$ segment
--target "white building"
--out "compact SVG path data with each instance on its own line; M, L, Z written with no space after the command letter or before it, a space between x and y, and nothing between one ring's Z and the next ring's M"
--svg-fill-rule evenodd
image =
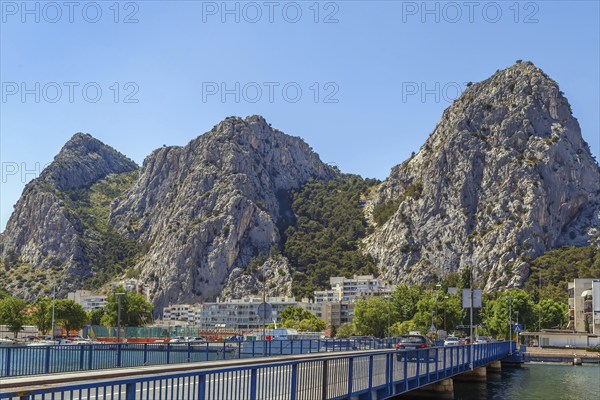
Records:
M588 278L586 279L576 279L568 284L569 296L568 302L569 312L569 321L566 329L583 332L600 335L600 279L594 279Z
M323 291L314 291L315 302L319 303L328 302L352 302L359 298L370 296L377 296L388 295L392 293L392 288L386 286L383 282L371 275L354 275L354 278L336 277L331 277L330 280L331 289Z
M107 296L93 293L87 290L76 290L78 291L68 293L67 298L74 301L82 306L85 311L87 312L104 307L107 302Z
M163 321L180 321L192 323L194 319L195 307L188 304L174 304L163 308Z

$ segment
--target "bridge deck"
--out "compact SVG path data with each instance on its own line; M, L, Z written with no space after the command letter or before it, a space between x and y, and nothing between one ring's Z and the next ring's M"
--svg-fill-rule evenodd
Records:
M492 344L424 349L412 351L376 350L329 354L310 354L283 357L171 366L174 370L163 367L148 367L92 372L96 374L116 373L112 376L91 375L91 371L80 374L64 374L33 377L11 378L12 388L5 391L0 391L0 399L31 399L108 400L161 399L184 400L190 399L206 400L235 399L246 400L294 400L345 399L352 395L369 399L376 393L378 399L406 392L503 358L509 353L510 343L490 343ZM74 382L76 376L87 381ZM17 383L24 386L16 388Z

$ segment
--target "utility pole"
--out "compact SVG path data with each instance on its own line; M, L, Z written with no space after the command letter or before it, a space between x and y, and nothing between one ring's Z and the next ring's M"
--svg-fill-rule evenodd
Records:
M390 337L390 304L391 300L389 298L388 300L388 304L387 327L387 331L386 336L389 337Z
M54 340L55 338L54 330L55 320L55 308L56 288L56 280L57 279L53 278L53 291L52 310L52 315L51 319L52 319L51 325L52 323L51 334L51 339Z
M120 343L121 341L120 335L121 327L121 296L126 294L125 293L119 292L113 292L116 297L117 295L118 303L118 312L117 331L117 342Z
M446 315L447 301L449 297L447 296L448 295L444 296L444 331L447 332L446 325Z
M439 284L436 284L436 288L435 307L435 322L436 338L437 340L438 324L438 301L439 289L441 288L441 284L437 283Z
M508 330L509 350L509 354L513 355L512 354L512 321L512 299L509 295L507 297L509 304L509 313Z
M469 342L470 350L470 369L472 370L474 369L473 358L473 349L474 351L473 344L473 268L472 264L469 265L470 281L470 290L469 288L470 294L470 344Z
M540 268L538 275L539 280L538 289L538 311L539 309L538 316L538 331L541 332L541 316L542 312L541 307L541 270ZM538 343L539 341L539 334L538 336Z

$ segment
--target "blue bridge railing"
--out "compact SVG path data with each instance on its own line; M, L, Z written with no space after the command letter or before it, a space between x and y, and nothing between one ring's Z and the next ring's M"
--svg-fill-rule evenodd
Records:
M184 372L138 377L131 379L89 382L78 384L58 384L53 386L0 392L0 399L48 400L53 399L86 400L94 399L129 400L143 399L198 400L268 400L272 399L307 400L332 400L352 398L365 399L384 398L412 390L503 358L508 355L511 343L502 342L479 345L429 348L414 350L381 350L339 354L307 355L305 359L271 362L266 359L251 365L216 367Z
M197 343L162 343L158 344L128 343L34 346L20 346L0 347L0 377L17 376L114 368L220 360L224 360L290 354L302 354L339 351L380 349L393 348L395 343L392 339L330 339L326 340L287 340Z

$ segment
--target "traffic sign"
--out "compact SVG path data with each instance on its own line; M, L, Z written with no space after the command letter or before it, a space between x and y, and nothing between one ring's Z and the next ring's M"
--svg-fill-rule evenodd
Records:
M272 315L272 305L269 303L260 303L258 307L258 314L261 319L270 320L270 319Z
M521 324L515 324L514 327L514 332L520 332L522 331L522 327Z

